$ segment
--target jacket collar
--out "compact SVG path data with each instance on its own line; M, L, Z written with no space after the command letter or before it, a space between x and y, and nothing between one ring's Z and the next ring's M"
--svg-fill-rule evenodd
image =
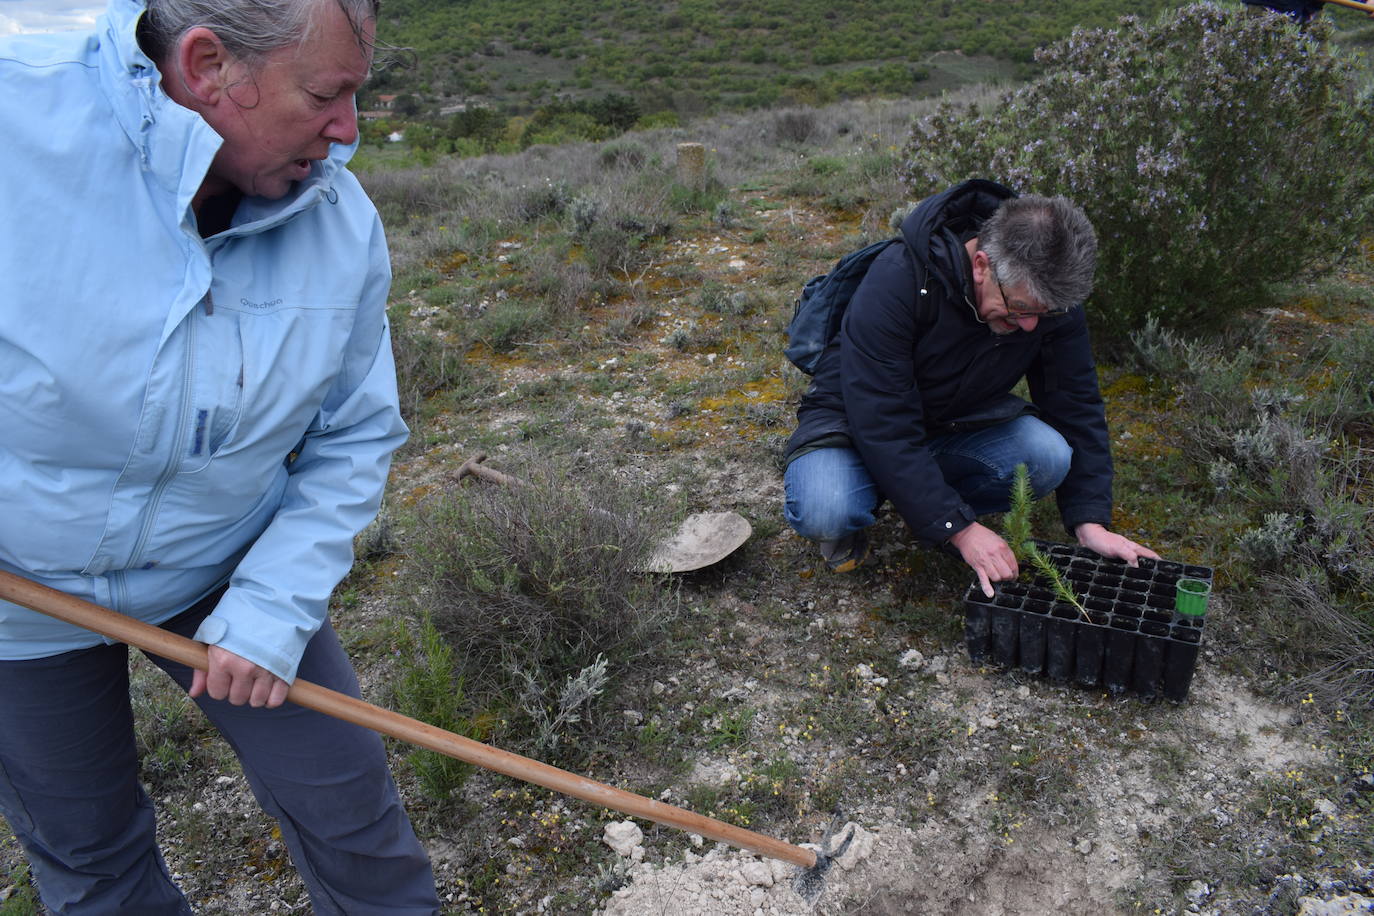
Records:
M174 197L184 225L194 227L190 220L190 205L223 141L201 116L173 101L160 87L163 76L139 46L136 35L137 22L146 10L141 0L111 0L96 26L102 84L116 118L138 153L143 172ZM254 222L265 219L276 223L333 195L333 180L352 156L358 145L331 147L329 158L313 164L311 176L278 201L245 197L243 210Z
M913 254L929 275L938 280L948 298L955 301L965 301L971 298L971 272L964 244L1004 200L1018 196L1007 187L985 179L972 179L922 201L903 221L902 233Z

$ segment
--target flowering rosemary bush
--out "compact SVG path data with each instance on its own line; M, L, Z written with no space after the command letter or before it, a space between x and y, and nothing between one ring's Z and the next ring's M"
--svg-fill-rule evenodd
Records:
M1325 41L1329 27L1317 21L1303 34L1281 15L1251 16L1233 7L1202 3L1168 13L1153 26L1125 16L1116 30L1081 30L1037 54L1045 75L984 107L959 110L947 104L915 125L902 178L914 196L923 196L970 177L989 176L1023 192L1066 196L1083 206L1099 233L1099 272L1090 311L1099 330L1118 341L1152 315L1164 326L1203 328L1263 305L1269 285L1291 279L1352 249L1368 226L1374 183L1374 139L1369 111L1354 98L1350 68Z

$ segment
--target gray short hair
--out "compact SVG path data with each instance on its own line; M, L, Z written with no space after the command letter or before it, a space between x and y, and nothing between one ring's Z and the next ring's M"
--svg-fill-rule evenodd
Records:
M362 47L364 22L377 19L380 0L147 0L147 11L139 24L139 39L145 53L160 66L182 35L193 28L206 27L213 31L232 55L255 69L269 52L301 42L308 34L320 3L334 2L344 11Z
M979 235L979 248L985 252L993 269L995 279L1008 286L1023 286L1032 297L1050 310L1067 309L1081 304L1091 292L1094 278L1097 243L1092 225L1081 209L1063 197L1050 198L1029 195L1005 201L983 226Z

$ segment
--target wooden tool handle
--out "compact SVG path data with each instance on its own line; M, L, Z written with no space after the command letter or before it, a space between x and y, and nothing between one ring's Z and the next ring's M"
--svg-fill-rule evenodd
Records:
M811 868L818 862L814 851L598 782L546 764L472 740L298 678L290 688L287 698L296 704L454 758L608 808L713 839L772 858ZM160 656L204 671L208 665L205 645L0 570L0 597L12 602Z
M1324 2L1347 7L1369 13L1374 13L1374 4L1357 2L1354 0L1321 0Z

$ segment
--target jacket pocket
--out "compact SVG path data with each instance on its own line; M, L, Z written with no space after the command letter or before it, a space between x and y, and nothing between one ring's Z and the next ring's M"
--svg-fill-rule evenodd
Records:
M216 309L213 314L196 316L193 322L194 334L190 408L182 467L185 472L194 473L202 470L231 437L239 421L243 405L245 362L240 314L230 310Z
M941 421L933 425L937 433L952 433L976 431L1010 421L1026 414L1034 415L1039 412L1033 405L1016 395L1007 394L988 403L952 419Z

